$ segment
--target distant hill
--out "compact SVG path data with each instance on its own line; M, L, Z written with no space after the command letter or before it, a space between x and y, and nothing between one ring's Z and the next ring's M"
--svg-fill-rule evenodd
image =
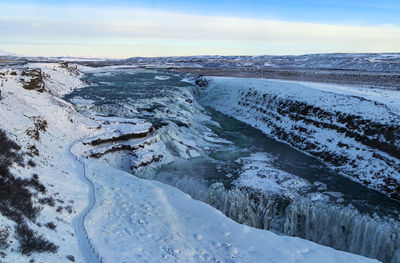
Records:
M18 54L11 52L10 52L0 49L0 56L8 56L19 57L23 57L23 55Z

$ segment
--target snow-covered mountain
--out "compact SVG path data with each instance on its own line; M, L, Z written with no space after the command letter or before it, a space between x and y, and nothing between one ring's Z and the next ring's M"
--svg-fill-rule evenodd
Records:
M24 56L11 52L10 52L3 50L0 49L0 56L5 56L18 57L22 57Z

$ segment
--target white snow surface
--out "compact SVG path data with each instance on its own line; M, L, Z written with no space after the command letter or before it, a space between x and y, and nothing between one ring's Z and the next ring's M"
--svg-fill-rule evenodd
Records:
M235 185L241 187L248 187L252 189L260 191L263 193L283 195L292 198L296 196L298 191L310 188L311 184L306 180L294 175L272 167L271 162L271 158L268 154L259 152L251 155L250 157L243 157L236 161L242 165L240 176L232 183Z
M272 232L253 228L234 222L217 210L206 204L192 199L186 194L171 186L154 181L150 181L137 178L127 173L108 167L96 160L86 160L86 166L88 175L95 184L96 200L96 205L87 219L86 226L93 243L102 256L105 262L375 262L369 259L339 251L297 238L276 235Z
M89 240L104 262L349 262L377 262L370 259L322 246L302 239L277 235L265 230L254 229L234 222L209 205L196 201L177 189L159 182L140 179L122 171L109 167L106 163L99 160L81 158L85 165L84 170L78 161L70 156L69 147L74 141L78 141L72 151L77 156L82 158L90 146L79 144L79 140L104 132L98 129L98 123L77 113L73 106L57 97L83 85L78 76L55 64L30 64L32 68L40 67L48 76L45 81L47 91L43 93L23 89L18 77L7 74L0 79L4 84L0 87L2 98L0 102L1 128L7 131L9 137L14 140L26 150L29 145L35 145L39 151L39 156L33 158L37 167L15 167L12 172L24 178L38 172L40 181L47 187L48 193L62 200L73 208L72 214L66 211L56 212L56 207L44 206L37 221L44 223L53 221L57 227L55 231L31 223L31 227L60 247L57 253L35 253L29 257L19 254L16 241L6 251L5 262L27 262L32 258L37 262L71 262L65 257L72 254L77 262L84 262L90 253L84 250L82 233L74 232L74 221L81 212L89 209L89 213L84 218L84 226L89 236ZM40 141L27 137L26 130L33 126L31 117L40 116L47 121L48 127L45 132L40 132ZM7 218L0 216L1 225L14 225ZM86 182L85 176L93 183L94 187ZM92 189L94 192L94 199L89 198ZM16 238L14 234L9 238Z
M375 88L360 86L356 86L333 84L310 82L290 81L280 80L280 82L293 83L303 85L314 90L322 91L337 94L356 97L360 97L370 101L375 101L385 105L389 108L392 113L396 113L399 117L400 111L400 92L395 90L391 90L385 89Z
M337 111L347 113L353 113L361 116L365 116L372 120L389 122L400 118L400 92L393 90L374 89L355 86L320 83L305 82L281 80L274 80L251 78L219 77L209 77L212 82L211 87L223 87L232 89L235 92L239 90L254 90L262 93L267 92L278 97L291 98L298 101L303 101L329 111ZM371 102L381 103L387 105L391 110L381 107L371 107ZM230 103L234 103L236 98L231 96ZM214 100L222 99L215 96Z
M165 76L159 75L161 76L156 76L155 79L160 80L167 80L171 78L169 76Z

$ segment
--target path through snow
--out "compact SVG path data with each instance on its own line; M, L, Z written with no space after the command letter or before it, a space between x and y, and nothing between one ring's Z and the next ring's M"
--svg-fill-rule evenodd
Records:
M73 226L80 250L85 262L90 263L103 262L101 257L96 251L90 240L84 225L85 217L86 219L87 214L91 211L95 204L95 199L94 186L90 179L86 177L86 170L85 165L71 150L75 144L80 142L81 140L79 139L70 144L68 148L68 155L73 161L75 168L76 173L80 176L81 180L88 186L88 202L86 206L72 221Z

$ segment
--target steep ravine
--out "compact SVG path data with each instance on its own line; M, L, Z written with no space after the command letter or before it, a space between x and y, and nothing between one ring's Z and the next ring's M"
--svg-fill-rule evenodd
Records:
M266 136L250 126L241 127L241 122L231 120L225 115L219 117L207 108L203 108L199 103L218 110L260 128L253 120L258 120L260 109L254 112L246 111L248 106L261 107L265 98L260 95L260 101L238 103L243 95L228 86L219 86L215 89L211 86L195 87L174 76L160 76L158 72L128 71L113 71L93 74L88 76L91 86L76 91L66 97L88 116L107 119L103 126L107 136L101 135L102 140L92 138L95 143L85 142L93 148L88 152L94 158L98 158L110 165L148 179L154 179L173 185L197 199L207 202L238 222L258 228L272 230L282 234L301 237L325 245L388 262L400 262L399 224L391 200L380 194L347 179L323 165L322 161L304 154L305 150L294 145L299 151L287 146L289 142L270 134ZM128 121L140 123L140 120L151 123L151 128L143 134L144 138L125 139L125 133L121 129ZM239 180L246 175L258 180L263 186L257 189L257 184L247 185ZM285 126L292 125L295 118L291 119L282 113L283 124L275 126L285 131ZM276 164L289 161L289 168ZM370 168L378 164L362 163ZM301 140L306 143L306 131ZM340 154L346 156L345 146ZM248 87L241 82L244 91ZM300 122L308 115L304 113ZM336 134L328 133L334 139ZM111 131L105 128L110 124ZM226 128L228 123L233 129ZM386 201L391 201L386 205L382 205ZM325 130L320 128L320 135ZM356 196L361 193L366 196Z
M200 99L202 103L237 119L245 122L259 129L267 135L284 142L331 165L335 170L351 179L383 193L396 200L400 200L400 116L386 104L360 96L349 95L313 89L301 84L266 80L250 80L221 78L198 79Z
M382 103L380 98L376 101L364 97L317 90L295 83L229 78L200 78L195 82L198 86L197 97L202 104L249 124L265 133L268 137L272 137L319 159L329 165L332 169L356 182L377 190L396 200L400 200L400 164L399 160L400 136L399 116L393 109L393 105ZM290 198L272 194L265 194L242 188L227 189L221 184L213 184L207 201L236 221L261 228L272 229L290 235L297 236L339 249L379 259L385 262L400 262L400 230L398 222L369 216L349 207L312 201L301 198Z

